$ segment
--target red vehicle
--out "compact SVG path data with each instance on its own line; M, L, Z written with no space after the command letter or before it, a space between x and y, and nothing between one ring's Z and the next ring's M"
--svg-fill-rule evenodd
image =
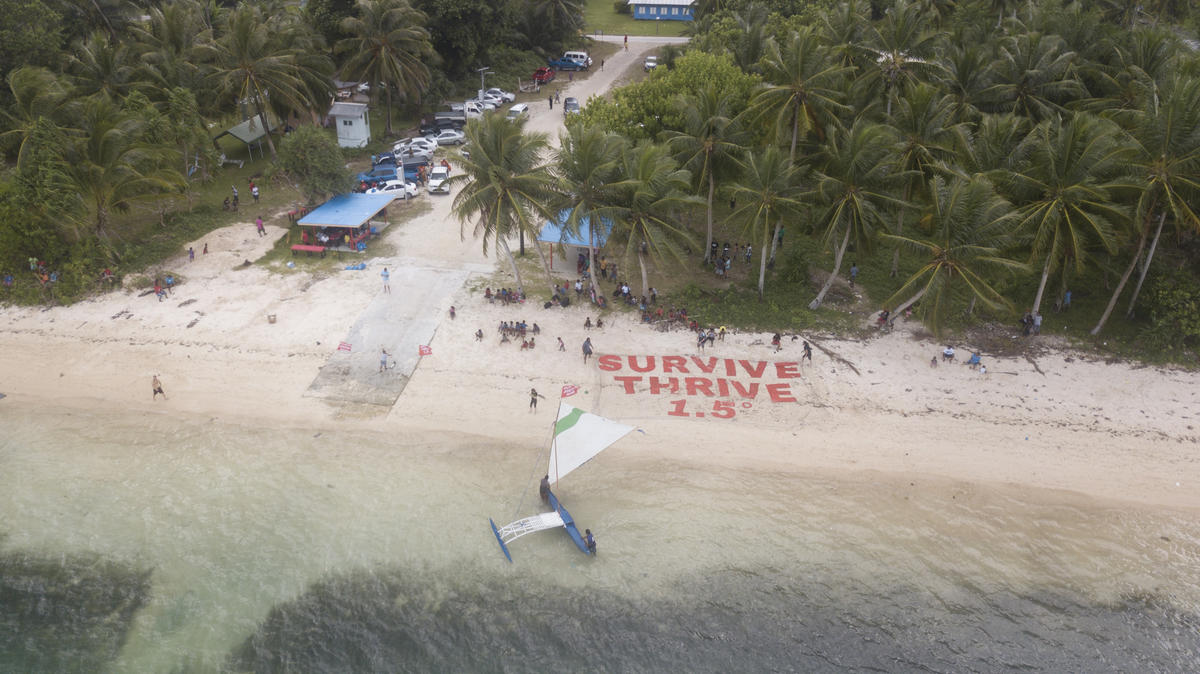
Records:
M535 82L539 84L545 84L554 80L556 72L553 68L545 67L539 67L534 73L532 77Z

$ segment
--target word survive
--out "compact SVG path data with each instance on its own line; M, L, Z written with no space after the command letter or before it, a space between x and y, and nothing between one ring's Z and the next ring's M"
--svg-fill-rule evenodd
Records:
M790 380L802 377L799 362L779 362L739 360L725 358L689 356L642 356L606 354L597 358L600 371L615 373L613 378L627 395L648 391L651 395L698 396L755 400L762 394L769 401L779 403L797 403Z

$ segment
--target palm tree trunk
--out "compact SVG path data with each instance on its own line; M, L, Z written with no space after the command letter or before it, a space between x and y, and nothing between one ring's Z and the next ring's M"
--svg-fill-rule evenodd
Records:
M1048 254L1045 264L1037 292L1034 301L1032 309L1032 313L1036 314L1039 313L1040 305L1047 282L1051 266L1052 257Z
M895 310L890 313L888 321L889 324L893 323L897 317L922 298L928 289L928 286L925 286L912 297L901 304ZM975 301L973 297L971 301Z
M648 274L645 259L645 255L639 246L637 256L640 268L642 285L642 291L641 296L645 297L649 295L648 287Z
M764 240L760 249L760 265L758 285L759 297L760 302L764 299L765 281L765 273L767 261L767 241ZM764 238L768 235L764 230Z
M1117 301L1121 296L1121 291L1125 290L1125 284L1133 274L1133 270L1137 265L1138 261L1142 256L1142 249L1146 247L1146 235L1149 233L1144 228L1141 235L1138 239L1138 244L1137 251L1133 255L1133 259L1129 261L1129 266L1125 268L1125 273L1121 275L1121 279L1117 284L1117 289L1113 291L1112 297L1108 298L1108 306L1104 307L1104 313L1100 315L1100 320L1096 322L1096 327L1092 328L1091 334L1098 335L1104 328L1104 324L1108 322L1108 317L1112 315L1113 308L1117 306Z
M523 283L520 271L516 263L516 261L509 247L505 238L498 236L497 239L499 247L503 250L509 261L516 281L518 291L523 293Z
M554 288L555 284L551 273L549 264L545 254L539 242L535 239L534 244L538 251L542 267L545 274L548 285L552 295L554 294Z
M1162 231L1165 220L1166 210L1160 213L1155 233L1148 251L1126 313L1127 318L1132 318L1134 315L1134 308L1151 263L1153 257Z
M793 112L792 137L789 155L789 160L791 165L794 166L798 140L799 118L799 108L795 108Z
M263 94L261 88L256 80L252 80L253 87L255 92L255 105L270 152L273 162L277 160L277 153L270 132L268 121L265 112L265 108L263 98Z
M825 283L815 298L809 305L809 310L815 310L819 308L825 296L836 280L850 237L850 228L847 224L847 229L842 242L838 248L835 255L835 266Z
M894 251L890 273L890 277L896 277L898 273L898 268L900 253L899 245ZM896 227L896 236L902 235L905 212L905 207L901 206L898 210L898 215ZM905 192L904 199L905 203L909 202L911 198L912 184L908 183L905 187Z
M715 188L715 180L710 167L708 179L709 185L707 200L707 238L704 253L704 260L706 263L710 261L713 238L713 203Z
M384 87L385 91L386 120L385 125L385 135L390 138L392 134L392 111L391 90L391 86Z

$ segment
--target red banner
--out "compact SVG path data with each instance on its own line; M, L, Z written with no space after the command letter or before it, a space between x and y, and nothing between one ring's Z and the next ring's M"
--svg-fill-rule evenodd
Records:
M432 354L432 348L426 345L419 345L419 356L427 356Z
M352 349L352 344L345 342L340 342L337 351L343 351L350 352Z
M561 397L564 398L572 396L576 394L579 390L576 385L563 385L561 392Z

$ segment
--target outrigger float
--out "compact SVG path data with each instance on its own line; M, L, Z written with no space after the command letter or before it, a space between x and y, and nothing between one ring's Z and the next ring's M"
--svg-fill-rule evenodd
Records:
M550 451L547 476L552 477L555 483L630 432L632 427L584 411L561 402ZM499 528L491 518L489 522L501 549L509 562L513 562L508 545L526 534L560 527L564 528L577 547L585 554L592 554L572 517L552 491L548 491L548 500L552 510L514 521Z

